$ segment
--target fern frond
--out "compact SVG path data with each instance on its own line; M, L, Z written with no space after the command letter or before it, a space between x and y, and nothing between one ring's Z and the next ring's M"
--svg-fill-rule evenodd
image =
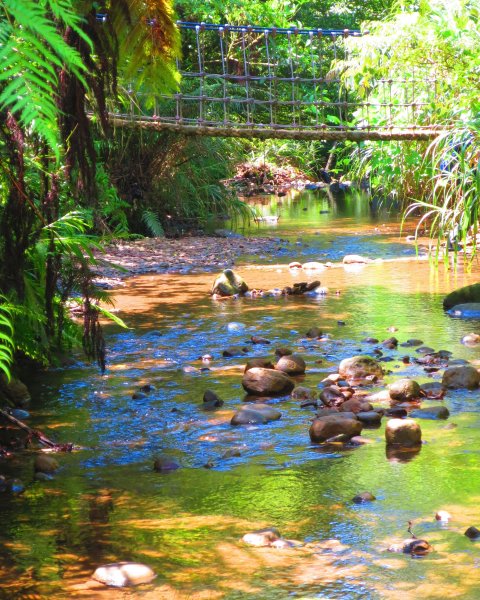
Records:
M58 112L56 92L58 85L57 71L65 69L72 73L85 85L86 68L77 50L66 43L56 27L55 20L51 18L52 13L57 20L78 30L81 18L73 11L72 4L63 0L51 0L47 2L38 2L34 0L0 0L0 80L0 108L14 113L24 128L35 132L43 138L58 157L60 152L57 123Z
M165 232L158 216L156 213L150 210L144 210L142 214L142 221L149 231L154 237L165 237Z

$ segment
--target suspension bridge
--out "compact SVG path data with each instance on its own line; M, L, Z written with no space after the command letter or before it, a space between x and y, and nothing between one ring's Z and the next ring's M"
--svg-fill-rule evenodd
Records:
M160 95L147 103L140 93L127 90L129 107L124 113L111 113L112 123L117 126L138 126L149 129L174 131L179 133L223 137L296 139L301 140L427 140L435 138L443 129L431 120L438 100L438 82L434 64L427 62L423 68L418 66L407 75L394 73L370 81L361 91L347 87L341 76L341 67L349 64L351 40L369 34L354 30L271 28L179 22L182 38L183 58L176 63L182 80L176 93Z

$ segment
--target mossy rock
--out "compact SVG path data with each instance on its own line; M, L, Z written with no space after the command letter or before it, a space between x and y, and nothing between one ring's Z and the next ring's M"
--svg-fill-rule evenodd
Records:
M456 290L455 290L446 296L443 301L443 306L445 310L448 310L459 304L472 303L480 303L480 283L476 283L468 286L465 286Z

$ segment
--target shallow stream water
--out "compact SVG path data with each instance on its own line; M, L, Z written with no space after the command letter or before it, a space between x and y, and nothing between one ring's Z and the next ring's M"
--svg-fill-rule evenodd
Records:
M260 426L232 427L229 419L245 400L240 380L247 357L273 357L275 346L288 346L302 354L307 364L307 374L296 381L315 389L344 357L373 351L363 338L419 338L436 350L446 349L478 366L478 350L459 343L464 334L480 329L477 321L451 319L441 308L444 293L479 279L476 264L471 273L432 268L406 239L408 226L400 237L398 216L373 210L366 199L350 197L333 201L319 191L258 204L263 215L280 215L278 225L261 225L256 232L279 239L278 255L246 257L235 266L252 287L267 289L318 278L330 290L326 296L243 299L217 302L208 296L213 274L145 276L131 280L115 294L119 314L131 328L126 331L107 325L108 369L104 376L76 355L70 367L32 376L31 424L59 441L77 444L80 450L58 456L62 468L51 481L33 481L32 457L21 454L0 465L0 472L21 478L27 487L21 496L0 496L0 597L11 598L285 599L478 598L480 593L480 545L462 535L468 526L480 526L480 392L449 392L443 402L452 413L447 421L421 420L424 445L407 459L386 453L383 427L362 431L367 443L355 448L310 445L308 429L315 412L286 397L269 400L283 412L281 420ZM87 581L97 565L124 560L145 562L159 574L152 584L129 590L96 587ZM412 347L384 350L386 379L370 388L376 392L398 377L414 377L418 382L439 381L442 373L427 374L419 365L402 363L403 355L418 356ZM281 550L247 547L240 540L245 532L273 525L286 537L303 542L301 547ZM431 542L434 551L422 559L387 552L388 546L408 538L408 521L412 521L414 534ZM291 272L288 262L333 261L334 266L319 273ZM226 402L220 410L206 413L201 409L204 390L213 389ZM163 455L173 458L183 467L168 474L153 472L154 457ZM349 252L383 260L368 265L343 268L340 261ZM365 489L378 499L369 505L353 505L351 498ZM249 350L244 357L222 358L222 349L239 345ZM327 341L310 340L304 334L315 325L331 336ZM145 383L156 386L145 398L133 400L131 395ZM433 520L440 508L453 514L448 526ZM270 345L249 344L252 335L268 338ZM207 364L199 358L207 353L214 357Z

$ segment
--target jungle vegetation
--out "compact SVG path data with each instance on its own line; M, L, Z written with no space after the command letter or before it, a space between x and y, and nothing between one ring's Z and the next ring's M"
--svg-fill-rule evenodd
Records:
M92 284L93 251L112 237L171 234L192 227L206 227L214 214L246 217L246 207L220 183L231 174L235 163L248 155L264 155L291 162L314 175L324 166L333 147L323 142L246 143L218 139L190 140L167 134L110 128L108 110L124 110L132 86L147 102L157 93L175 89L178 79L174 63L181 50L175 19L286 26L369 28L371 35L352 41L350 62L335 66L341 70L344 85L360 91L389 68L402 76L429 61L440 75L441 101L429 109L453 129L433 143L345 143L334 148L337 175L368 177L376 191L401 197L406 211L420 211L421 224L440 237L453 229L463 241L477 232L480 177L478 157L480 48L479 29L480 0L371 1L353 0L292 1L178 0L174 6L171 0L108 0L104 2L64 0L0 0L0 295L0 367L8 378L14 358L49 365L71 345L83 342L86 353L104 368L105 352L99 319L98 301L107 297ZM84 317L83 332L69 319L67 307L74 297L81 304Z

